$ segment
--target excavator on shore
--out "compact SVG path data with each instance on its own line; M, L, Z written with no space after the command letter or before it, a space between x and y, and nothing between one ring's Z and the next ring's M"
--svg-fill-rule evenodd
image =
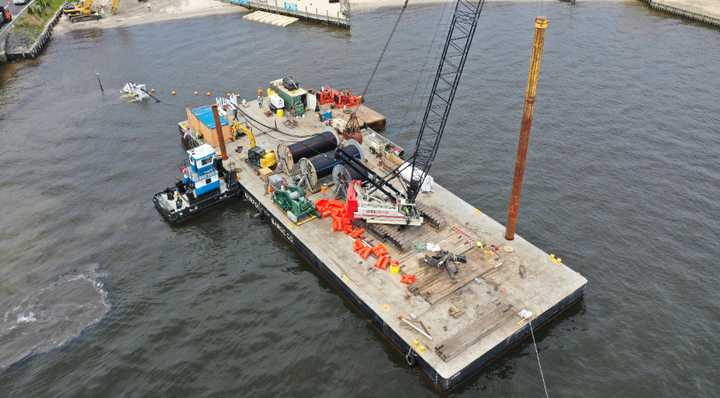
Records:
M82 0L76 3L67 3L63 8L63 14L67 15L71 23L93 20L98 20L102 18L102 16L99 11L93 8L94 0Z

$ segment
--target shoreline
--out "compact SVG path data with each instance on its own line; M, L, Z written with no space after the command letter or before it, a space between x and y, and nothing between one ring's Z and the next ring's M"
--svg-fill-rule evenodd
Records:
M152 8L148 11L146 3L132 4L126 6L122 5L118 15L110 15L107 9L105 17L97 21L84 22L79 24L60 23L55 29L60 32L76 30L99 28L101 29L134 26L144 24L178 20L216 15L226 15L235 13L246 14L253 11L240 5L231 3L226 0L184 0L178 7L177 2L166 0L156 0L151 4ZM351 12L371 12L375 10L390 8L398 8L402 6L405 0L350 0ZM436 5L446 3L453 0L411 0L408 7ZM484 0L490 3L530 3L537 0ZM624 0L593 0L599 2L619 2Z
M102 29L135 26L145 24L179 20L216 15L223 15L235 13L242 14L249 12L246 8L216 0L187 0L183 2L178 2L167 0L157 0L150 4L144 3L137 4L133 3L126 7L121 6L117 15L111 15L109 10L105 10L106 16L100 20L85 22L77 24L61 23L56 29L60 32L88 29Z
M693 2L685 0L640 0L651 8L658 11L674 15L708 25L715 28L720 28L720 4L706 0L697 0Z

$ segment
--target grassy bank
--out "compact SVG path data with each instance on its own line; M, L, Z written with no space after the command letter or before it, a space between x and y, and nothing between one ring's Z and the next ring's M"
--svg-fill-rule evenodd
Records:
M21 36L26 40L31 41L36 40L43 30L48 21L52 18L59 8L64 4L65 0L36 0L29 8L19 19L15 24L14 30L14 34Z

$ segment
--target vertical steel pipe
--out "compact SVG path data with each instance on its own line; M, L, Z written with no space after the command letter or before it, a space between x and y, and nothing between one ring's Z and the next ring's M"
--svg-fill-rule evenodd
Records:
M218 111L218 107L216 103L211 106L215 125L218 143L220 149L222 160L227 160L228 159L222 127Z
M514 240L521 197L522 184L526 165L526 161L532 124L535 102L537 85L539 78L543 52L544 40L544 33L548 25L548 20L543 17L537 17L535 21L535 33L534 42L528 76L528 81L525 94L525 101L523 115L521 124L520 135L516 158L512 190L509 202L508 219L506 226L505 238L508 240Z

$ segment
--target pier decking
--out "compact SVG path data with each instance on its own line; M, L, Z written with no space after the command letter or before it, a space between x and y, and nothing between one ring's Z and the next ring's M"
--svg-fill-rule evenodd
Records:
M253 11L258 10L302 19L335 25L344 28L350 28L350 6L348 0L341 0L334 2L309 2L301 0L286 0L282 1L274 0L228 0L230 3L242 6Z
M411 285L401 284L400 275L376 268L372 257L365 261L353 251L353 239L344 233L332 231L330 219L317 219L296 226L275 203L254 167L245 161L247 150L237 153L237 146L247 147L247 139L242 137L226 145L229 158L225 163L227 169L235 171L249 201L262 213L267 215L271 224L356 306L368 317L381 333L412 362L418 365L434 385L444 391L460 383L502 352L523 340L529 333L528 322L518 313L530 311L533 326L538 327L581 298L586 279L519 236L511 243L504 239L504 227L437 183L432 192L420 194L417 204L434 209L444 218L444 225L438 229L429 226L411 227L401 232L414 242L413 248L403 251L388 243L386 245L392 258L399 260L402 274L414 274L418 279ZM249 117L268 126L278 125L280 131L255 132L258 145L273 150L279 143L297 141L326 130L316 112L307 112L293 129L285 126L282 118L266 116L253 101L241 110ZM459 272L452 280L446 271L421 265L424 250L419 249L428 243L440 245L443 249L466 254L467 264L459 264ZM368 166L380 172L385 169L378 156L371 155L366 139L362 145ZM312 201L331 197L332 189L307 195ZM348 115L335 110L335 122L342 124ZM382 239L367 232L366 238L377 243ZM363 131L365 137L374 132L366 127Z
M712 0L642 0L650 6L655 9L701 22L720 28L720 1Z

